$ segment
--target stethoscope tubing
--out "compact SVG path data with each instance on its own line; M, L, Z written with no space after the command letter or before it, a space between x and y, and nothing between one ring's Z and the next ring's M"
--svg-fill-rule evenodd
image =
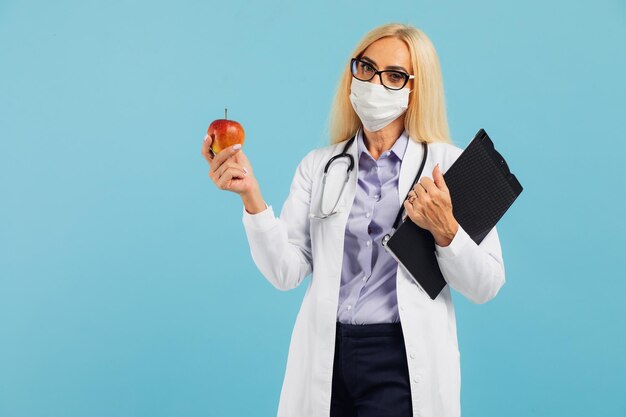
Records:
M347 151L354 141L356 137L356 133L344 146L340 153L331 157L325 166L323 175L322 192L320 203L320 212L323 216L319 216L311 214L310 217L321 219L325 219L337 213L335 210L340 200L351 173L355 165L353 156L347 152ZM328 170L332 162L343 157L348 157L350 163L346 172L346 177L336 202L330 212L325 214L322 210L322 204L328 172ZM427 142L421 142L423 150L422 160L416 176L409 191L410 192L418 181L424 168L428 153L428 149ZM404 205L402 204L394 222L392 233L396 230L402 221L404 221ZM408 197L408 193L404 200L405 202Z

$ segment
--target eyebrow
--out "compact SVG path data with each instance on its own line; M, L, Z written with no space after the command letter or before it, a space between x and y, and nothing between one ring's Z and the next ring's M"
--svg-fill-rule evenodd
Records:
M404 72L409 73L409 71L403 67L401 66L387 66L386 69L392 69L403 70ZM366 60L372 63L374 66L378 67L378 66L375 61L370 58L366 56L362 56L361 59Z

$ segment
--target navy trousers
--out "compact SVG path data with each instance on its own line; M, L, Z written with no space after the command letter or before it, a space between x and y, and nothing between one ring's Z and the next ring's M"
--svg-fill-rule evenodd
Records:
M337 322L332 384L331 408L330 417L412 417L412 407L410 386L404 341L400 323L382 323L358 325Z

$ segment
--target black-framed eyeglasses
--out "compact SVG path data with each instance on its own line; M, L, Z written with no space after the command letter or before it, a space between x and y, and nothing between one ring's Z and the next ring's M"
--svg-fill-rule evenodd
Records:
M376 70L369 62L356 58L352 58L350 66L352 75L355 78L362 81L369 81L378 74L382 85L391 90L399 90L405 87L405 86L409 80L414 78L414 76L398 70Z

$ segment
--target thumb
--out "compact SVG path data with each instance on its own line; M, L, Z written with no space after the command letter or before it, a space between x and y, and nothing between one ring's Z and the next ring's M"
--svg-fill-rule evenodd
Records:
M439 163L437 163L433 170L433 180L436 186L442 190L447 190L447 188L443 175L440 170L439 165Z

